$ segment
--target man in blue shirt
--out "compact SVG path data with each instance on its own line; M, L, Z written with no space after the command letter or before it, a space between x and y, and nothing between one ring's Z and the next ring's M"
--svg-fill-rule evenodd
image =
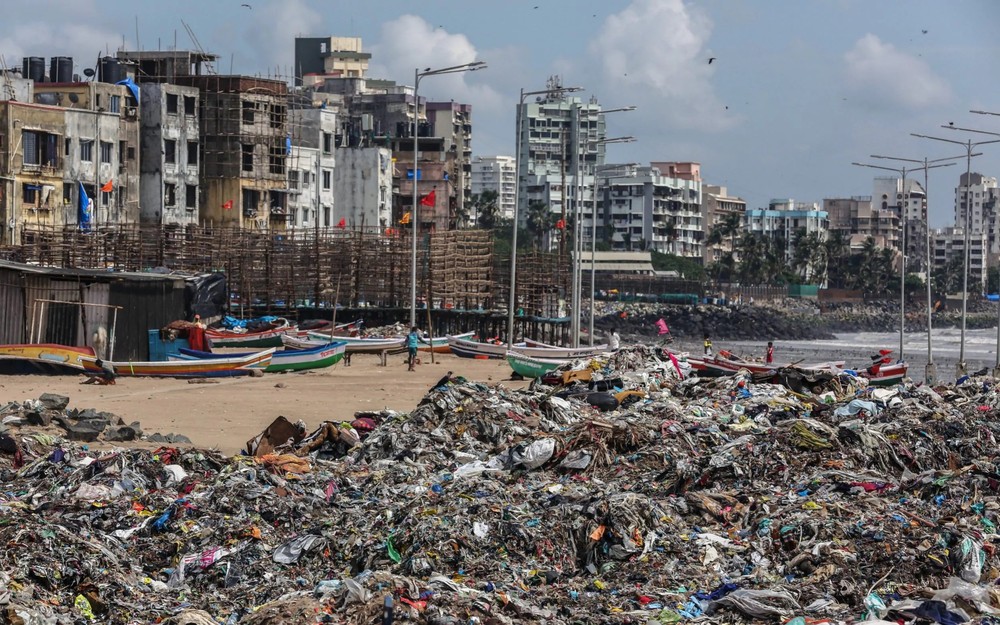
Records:
M417 326L413 326L406 339L406 346L408 350L408 371L415 371L414 367L416 360L419 336L418 330Z

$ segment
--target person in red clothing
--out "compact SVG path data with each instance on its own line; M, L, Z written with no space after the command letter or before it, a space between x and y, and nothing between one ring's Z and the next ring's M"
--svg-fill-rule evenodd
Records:
M774 351L773 342L769 341L767 344L766 358L765 359L766 364L773 364Z

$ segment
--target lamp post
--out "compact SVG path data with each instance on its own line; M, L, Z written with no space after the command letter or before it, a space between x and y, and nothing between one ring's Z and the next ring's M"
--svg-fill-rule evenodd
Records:
M596 145L634 141L634 137L623 137L611 139L602 139L591 142L588 137L585 143L580 139L583 114L582 106L577 105L577 148L576 189L574 205L574 235L572 275L572 298L571 339L573 348L579 347L579 341L582 301L582 267L580 261L582 254L582 213L580 209L584 187L582 161L586 151L592 143ZM633 105L619 108L592 110L585 111L587 117L609 113L633 111L637 108ZM596 175L595 177L595 193L596 191Z
M971 159L973 155L973 150L978 146L1000 142L1000 139L974 142L970 139L966 141L959 141L914 133L911 136L959 145L966 148L967 170L966 174L965 207L963 282L963 293L962 306L959 361L956 367L957 376L964 375L966 371L965 354L965 338L967 322L968 278L970 258L971 202L969 196L969 190L971 174ZM941 126L945 128L952 128L956 130L967 130L950 126Z
M422 78L429 76L469 72L483 69L487 66L482 60L438 69L425 68L425 70L415 69L414 94L413 143L413 199L411 211L412 256L411 263L410 327L416 326L417 249L419 198L418 182L419 178L418 149L419 127L419 85ZM428 308L431 302L427 302Z
M997 320L998 324L995 357L994 377L1000 376L1000 286L998 286L998 293L997 312L998 316ZM977 114L985 115L1000 116L1000 113L980 110L971 110L970 112Z
M521 142L523 111L525 98L534 95L548 95L570 93L582 91L582 87L560 87L543 90L529 91L520 90L520 95L516 118L516 128L515 149L517 153L515 159L515 200L512 230L510 291L508 300L507 346L509 350L513 347L514 330L514 319L516 307L516 264L517 238L519 223L520 192L521 174L520 168L521 152Z
M872 155L873 158L915 163L925 165L921 168L924 172L925 224L926 304L927 326L927 363L925 367L925 384L934 384L937 378L936 367L933 360L932 337L932 302L931 269L932 263L929 212L929 169L935 167L930 164L958 160L961 156L943 158L930 160L926 156L922 159L912 159L900 157ZM948 163L949 166L956 163Z
M590 307L588 335L589 341L589 346L593 347L595 329L594 325L595 319L596 247L597 205L597 196L601 172L595 169L594 184L594 191L592 195L592 213L590 273ZM602 140L605 143L625 143L635 141L633 136ZM629 168L638 166L638 163L631 163L619 166L614 165L607 169L617 170L621 168ZM605 179L611 175L604 175Z

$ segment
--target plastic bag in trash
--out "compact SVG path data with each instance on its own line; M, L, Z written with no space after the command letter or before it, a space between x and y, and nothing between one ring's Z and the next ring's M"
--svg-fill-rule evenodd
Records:
M758 618L787 618L793 610L800 610L801 608L796 600L788 592L778 591L739 589L718 600L711 602L706 612L711 614L721 607L730 607L750 616Z
M521 465L528 469L534 469L540 467L552 457L555 451L555 447L556 443L554 439L547 438L535 441L527 445L520 445L511 450L510 456L513 463Z
M320 547L325 543L325 539L321 536L313 534L305 534L292 539L278 547L272 555L272 559L276 562L282 564L293 564L297 562L304 553L308 552Z

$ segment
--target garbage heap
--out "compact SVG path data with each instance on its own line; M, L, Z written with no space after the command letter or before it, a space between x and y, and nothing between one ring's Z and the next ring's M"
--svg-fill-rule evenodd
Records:
M7 547L0 568L0 622L49 624L93 619L109 623L398 623L451 624L749 622L996 622L1000 600L997 526L1000 521L997 391L993 378L968 378L960 386L872 389L854 385L817 396L794 394L780 386L753 383L748 377L677 381L654 355L638 351L618 357L621 367L598 372L646 395L622 409L601 413L574 394L539 385L521 392L460 380L433 389L412 413L378 413L375 427L345 456L320 448L303 457L281 447L261 456L224 457L210 450L86 450L72 443L20 436L25 463L19 470L0 452L0 543Z

